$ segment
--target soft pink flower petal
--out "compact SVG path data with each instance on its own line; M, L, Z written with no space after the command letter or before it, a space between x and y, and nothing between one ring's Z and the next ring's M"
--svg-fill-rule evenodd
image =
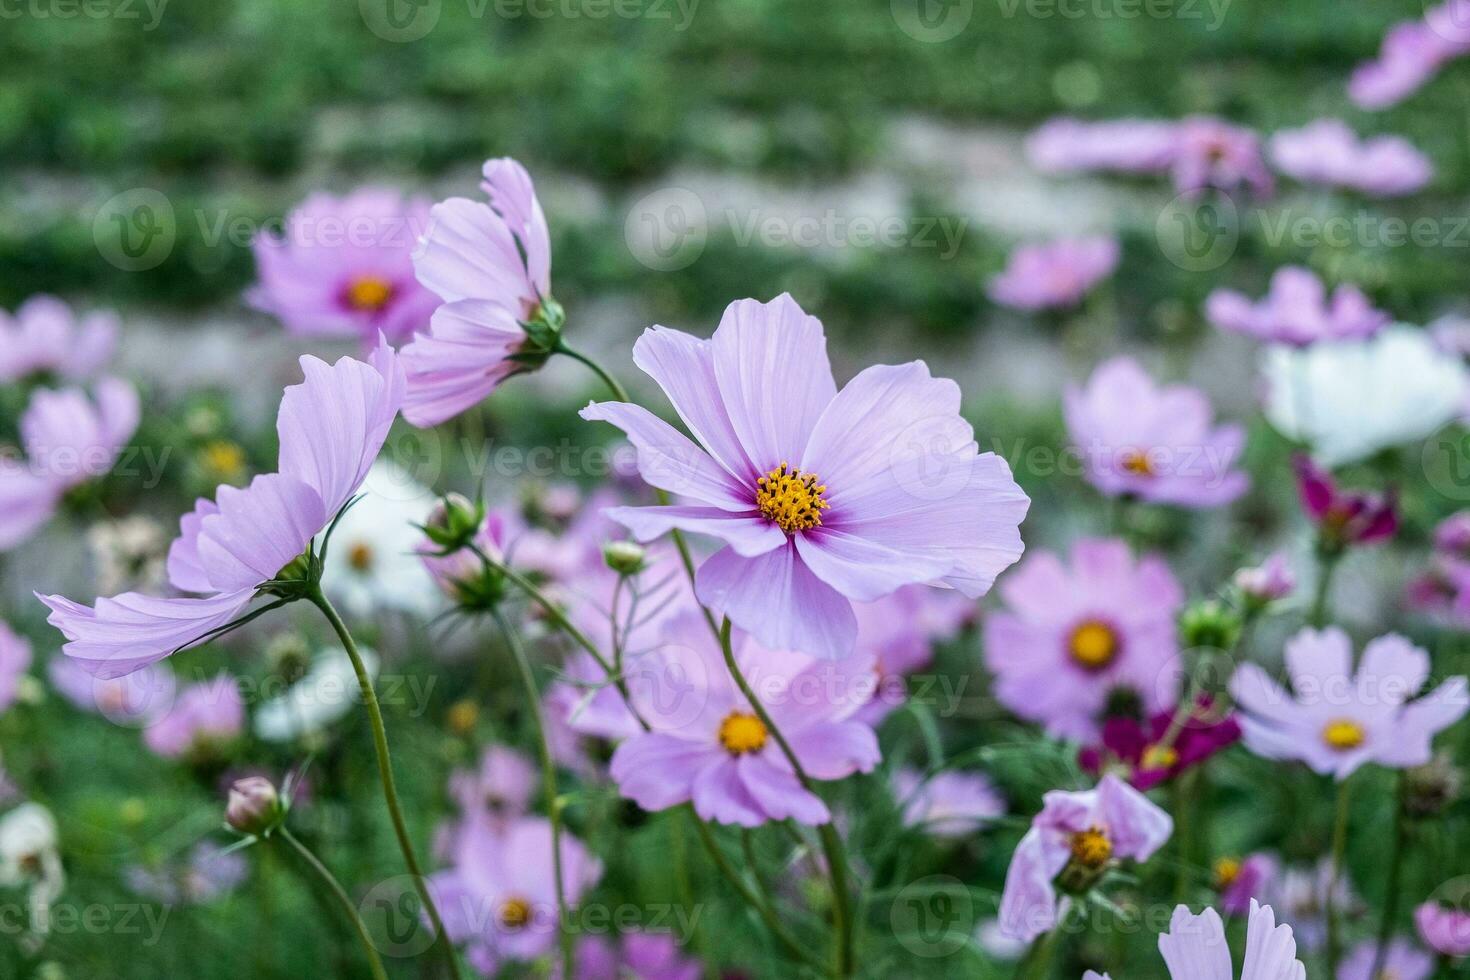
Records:
M428 332L418 334L401 352L407 380L407 391L403 404L404 417L412 424L421 427L436 425L466 411L487 397L500 383L524 367L510 358L525 345L527 338L514 310L499 300L467 299L444 304L434 311Z
M766 821L766 816L759 803L751 793L740 776L737 760L722 754L695 775L692 788L692 798L696 813L705 820L748 827L757 827Z
M744 755L735 762L742 784L768 819L778 820L791 819L803 824L816 825L827 823L831 818L830 811L821 799L803 788L792 773L772 765L763 752L759 755ZM780 751L773 746L765 751Z
M274 578L283 567L305 551L307 545L329 520L316 491L295 478L281 474L258 475L245 490L225 485L218 490L217 511L201 519L196 551L202 568L214 591L231 591L252 588Z
M851 652L856 636L856 619L848 599L814 575L799 557L794 545L788 544L755 557L744 557L727 547L705 561L697 573L696 594L717 616L724 615L750 631L763 645L775 649L800 650L819 657L840 658Z
M739 483L706 452L668 424L640 406L626 403L591 403L579 413L584 420L608 422L623 430L637 451L637 463L641 476L652 486L732 512L751 511L754 495L752 487Z
M712 343L666 327L654 326L645 331L633 346L633 362L658 384L695 438L737 481L754 489L756 479L763 474L747 456L724 405L717 396L719 389L715 374Z
M742 556L755 557L789 545L787 535L754 510L746 514L735 514L717 507L686 505L614 507L606 510L606 516L626 527L638 541L649 542L674 529L718 537Z
M203 598L164 599L133 593L98 599L94 607L86 607L59 596L37 596L53 611L47 620L70 640L62 650L95 677L110 678L122 676L167 656L236 619L249 602L254 591L249 589Z

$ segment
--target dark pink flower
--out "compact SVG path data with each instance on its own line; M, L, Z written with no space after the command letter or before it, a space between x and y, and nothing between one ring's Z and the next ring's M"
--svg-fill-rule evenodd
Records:
M1393 537L1398 528L1396 497L1392 491L1385 494L1374 494L1345 490L1339 487L1330 474L1317 466L1308 456L1299 454L1293 461L1302 506L1307 515L1317 527L1323 543L1333 548L1376 543Z
M1470 957L1470 914L1461 907L1443 906L1434 900L1417 907L1414 916L1417 932L1426 945L1445 956L1456 957Z
M1079 755L1079 763L1084 770L1095 775L1121 767L1124 775L1135 787L1145 791L1175 777L1239 740L1241 733L1240 725L1229 715L1216 719L1212 717L1214 710L1207 700L1202 700L1189 720L1184 721L1170 744L1165 745L1177 708L1154 713L1146 725L1134 718L1116 717L1107 719L1102 726L1101 744L1084 748Z

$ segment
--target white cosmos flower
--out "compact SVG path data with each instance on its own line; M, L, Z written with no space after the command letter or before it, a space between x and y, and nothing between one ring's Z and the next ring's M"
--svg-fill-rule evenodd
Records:
M1399 323L1366 342L1319 343L1304 349L1272 348L1264 355L1267 418L1282 435L1308 443L1320 462L1331 468L1364 459L1381 450L1421 440L1462 414L1470 379L1463 362L1443 352L1425 330Z
M360 700L360 688L351 660L341 648L328 648L318 653L306 674L282 695L262 704L254 714L255 734L264 741L286 742L316 734L354 709ZM370 676L376 678L379 664L376 654L368 648L360 648L361 656Z
M64 891L65 879L58 850L59 838L56 822L50 811L39 803L27 802L16 807L0 818L0 887L28 887L29 925L32 934L22 939L24 947L34 950L49 929L50 906Z
M363 498L348 510L331 536L322 587L350 616L365 617L380 609L392 609L428 616L442 606L442 594L414 550L424 539L416 526L425 523L436 502L434 495L400 466L386 459L374 463L362 487Z

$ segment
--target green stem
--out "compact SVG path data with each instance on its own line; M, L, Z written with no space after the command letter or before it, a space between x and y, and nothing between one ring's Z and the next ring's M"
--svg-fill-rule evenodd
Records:
M497 607L490 612L513 654L524 687L529 710L536 727L544 790L552 833L552 860L558 915L558 929L563 966L563 977L575 977L574 962L575 952L569 924L569 916L565 893L561 840L562 832L555 766L546 732L546 726L534 673L523 645L502 612Z
M1327 980L1336 980L1340 946L1337 910L1335 906L1336 891L1340 879L1346 843L1350 807L1349 780L1345 778L1338 785L1336 808L1328 885L1324 901L1324 908L1327 931Z
M359 683L372 730L380 779L393 828L406 865L435 932L435 942L442 944L450 975L456 980L461 980L460 966L415 854L397 794L384 722L372 681L355 642L344 622L317 584L306 597L320 609L336 633L351 661Z
M1316 593L1311 612L1311 624L1319 630L1327 625L1330 609L1330 597L1333 580L1342 556L1338 551L1320 551L1320 570Z
M607 371L588 356L566 345L564 341L558 340L555 351L571 358L581 363L588 368L606 385L616 401L623 402L631 402L631 398L621 384Z
M1396 795L1397 803L1395 809L1393 836L1388 873L1387 892L1384 901L1372 968L1369 972L1369 977L1382 977L1388 949L1392 938L1399 903L1402 872L1402 861L1405 848L1407 832L1403 792L1404 780L1401 773L1398 777L1399 790Z
M1047 933L1037 940L1017 971L1017 977L1029 980L1045 980L1051 974L1051 965L1063 934L1064 917Z
M279 827L277 833L316 873L336 900L355 929L367 959L369 968L374 980L387 980L387 975L365 924L344 889L326 866L284 826Z
M853 968L853 934L845 857L841 841L829 821L817 827L831 881L834 932L833 975L839 977L851 976ZM794 751L740 671L733 652L730 620L726 617L720 629L720 641L727 669L757 716L778 745L804 790L812 794L812 784Z

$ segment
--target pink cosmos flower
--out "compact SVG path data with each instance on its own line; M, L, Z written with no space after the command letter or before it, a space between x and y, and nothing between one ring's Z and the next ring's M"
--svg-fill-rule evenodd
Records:
M1040 552L1022 564L1000 590L1008 609L989 616L984 623L985 664L996 676L996 699L1021 717L1038 723L1056 737L1087 741L1100 737L1103 711L1122 696L1152 715L1173 705L1177 694L1177 613L1184 600L1183 590L1163 559L1149 555L1135 562L1126 543L1119 540L1082 540L1073 545L1070 569L1055 553Z
M1219 329L1242 334L1267 342L1303 348L1317 342L1370 338L1390 322L1389 315L1373 307L1368 299L1357 287L1344 283L1336 287L1329 302L1323 282L1308 269L1287 265L1274 272L1268 295L1255 304L1243 294L1234 290L1218 289L1209 294L1205 308L1206 318Z
M1376 973L1373 968L1376 960L1378 944L1376 940L1366 940L1356 945L1338 966L1337 973L1338 980L1428 980L1434 970L1434 958L1403 939L1394 939L1387 947L1381 969Z
M502 829L511 822L526 815L539 784L538 771L522 753L499 745L491 745L484 748L477 769L457 768L449 776L448 794L458 807L459 817L440 826L435 837L435 854L447 859L456 852L460 838L471 828L483 825Z
M915 769L901 768L894 771L892 781L894 796L902 811L904 825L917 828L939 837L954 838L967 837L1007 812L1007 804L988 777L981 773L945 770L929 777Z
M856 603L853 608L859 622L855 655L872 657L876 660L877 681L873 697L854 717L875 728L909 697L906 676L927 667L932 662L934 645L953 638L978 613L975 603L956 590L935 589L922 586L905 586L885 598L869 603Z
M145 725L158 717L172 705L177 691L177 679L172 671L155 664L118 678L103 678L95 676L76 660L65 656L52 658L47 665L48 678L59 693L77 709L100 714L118 724Z
M1414 917L1417 932L1424 943L1439 953L1451 957L1470 957L1470 914L1460 907L1444 906L1434 900L1421 905L1415 910Z
M49 620L68 640L62 651L99 677L117 677L162 659L236 620L260 587L301 554L357 491L385 440L403 397L404 375L393 350L382 343L367 363L344 357L332 366L310 356L300 359L306 381L285 390L278 416L279 472L256 477L246 489L221 485L213 502L202 497L181 521L181 535L171 546L167 569L172 586L197 597L159 598L134 592L97 600L91 608L57 595L40 597L52 610Z
M285 218L283 237L262 232L253 243L259 282L246 294L250 305L281 320L290 332L305 337L354 337L370 352L381 333L392 344L404 343L418 330L425 328L439 300L415 280L412 257L418 237L429 225L429 201L421 198L407 198L392 188L362 187L341 198L325 193L313 194Z
M1246 856L1243 860L1224 858L1217 860L1214 867L1214 884L1219 893L1220 908L1228 915L1238 916L1248 914L1252 901L1264 898L1273 887L1280 872L1280 863L1273 855L1261 852Z
M42 295L30 298L20 306L12 317L0 310L0 384L47 376L73 382L87 382L97 376L112 358L115 351L118 329L117 317L111 313L99 312L77 317L65 303L54 297Z
M105 476L116 463L126 442L135 433L141 413L137 393L129 384L108 377L95 385L95 400L79 389L35 389L19 424L26 455L24 462L0 454L0 551L12 549L36 533L55 513L65 494L73 488Z
M1248 601L1260 606L1286 598L1294 592L1297 586L1297 579L1284 552L1276 552L1269 556L1261 565L1239 569L1233 577L1233 584Z
M1445 64L1470 48L1435 30L1427 21L1403 21L1389 30L1385 37L1377 59L1359 65L1352 73L1348 87L1348 95L1354 103L1365 109L1381 109L1394 105L1411 95L1436 75Z
M1243 187L1258 195L1270 195L1274 189L1274 180L1265 164L1259 137L1255 132L1212 117L1197 116L1187 118L1179 124L1178 143L1172 169L1175 186L1182 193L1197 193L1209 189L1231 191Z
M240 734L244 725L244 706L236 680L228 675L221 675L213 680L184 687L168 710L152 721L143 733L144 744L154 753L165 758L175 758L207 750Z
M539 818L522 818L499 830L481 824L468 827L458 840L450 869L430 875L430 884L450 941L466 946L466 957L474 968L492 977L506 960L531 961L551 950L557 935L557 901L553 864L551 823ZM561 833L562 880L568 905L575 905L601 876L601 865L574 836Z
M805 824L824 824L832 818L824 801L801 786L782 751L729 675L717 644L700 615L689 613L666 626L663 646L643 657L638 669L647 682L633 686L632 702L652 730L632 735L617 748L609 769L622 794L651 812L690 801L701 818L749 827L789 818ZM873 769L881 757L873 730L851 717L872 694L872 660L856 656L832 663L793 652L775 652L741 636L735 646L737 664L809 776L815 780L834 780Z
M1315 951L1325 949L1327 934L1326 910L1330 894L1332 907L1346 920L1363 913L1365 907L1356 892L1346 871L1334 872L1331 859L1325 856L1312 866L1286 868L1278 874L1268 889L1271 905L1281 909L1284 917L1291 920L1297 940L1303 949Z
M0 620L0 714L14 703L18 693L20 680L29 668L32 660L32 650L30 644L22 637L17 634L4 622Z
M615 508L607 512L645 542L676 528L718 538L727 545L699 568L695 592L704 604L753 634L766 646L837 659L853 650L858 626L851 602L874 601L907 584L943 584L978 598L1023 551L1018 528L1030 504L1002 458L978 451L972 428L959 414L960 392L954 382L933 378L924 362L866 368L839 392L833 382L821 324L785 294L766 304L747 299L732 303L709 341L657 326L647 330L634 346L634 362L658 382L700 445L636 404L592 403L581 417L610 422L624 430L635 447L640 473L647 482L690 501L669 506Z
M224 897L238 888L248 876L248 862L243 854L206 840L194 846L183 860L172 861L161 867L132 866L123 874L129 887L138 894L168 906L208 903Z
M1214 718L1216 711L1205 700L1197 709L1193 719L1184 723L1169 745L1164 744L1178 709L1171 708L1155 713L1146 727L1135 718L1110 717L1102 725L1101 744L1084 748L1079 755L1079 764L1084 771L1094 775L1119 768L1132 785L1145 791L1177 776L1239 740L1242 731L1233 717Z
M1318 119L1299 129L1278 131L1270 140L1269 152L1278 170L1304 183L1351 189L1374 197L1392 197L1412 193L1425 187L1435 172L1429 159L1401 137L1387 135L1360 140L1350 127L1338 119Z
M1086 891L1121 859L1145 862L1171 837L1173 826L1171 817L1132 787L1113 776L1105 776L1095 789L1083 792L1052 791L1045 794L1042 809L1015 850L1008 869L999 910L999 921L1003 934L1028 942L1053 929L1072 899L1058 894L1059 883L1068 892Z
M530 347L524 324L544 314L550 317L550 255L549 230L529 174L514 160L503 158L484 163L482 188L490 199L488 204L455 197L433 206L430 226L413 258L419 282L444 300L433 315L428 331L417 336L402 352L410 386L403 413L410 423L427 428L459 414L488 396L502 380L536 365L518 355Z
M1242 451L1246 433L1239 425L1213 426L1213 411L1204 393L1183 385L1157 386L1132 358L1118 357L1100 364L1084 387L1069 386L1063 400L1070 441L1083 454L1089 482L1107 496L1133 495L1146 501L1190 508L1207 508L1228 504L1247 492L1249 477L1233 468Z
M666 932L627 932L617 941L594 934L588 934L578 943L576 960L577 980L698 980L704 973L700 963L685 956L675 938ZM560 963L555 963L550 976L561 980Z
M1173 162L1177 146L1177 127L1174 123L1132 119L1092 122L1062 117L1048 121L1027 139L1026 152L1029 160L1037 169L1050 173L1069 173L1099 170L1138 173L1157 173L1166 171Z
M1229 980L1235 975L1229 945L1225 935L1223 921L1213 909L1206 909L1201 915L1192 915L1186 906L1179 905L1174 912L1169 931L1159 937L1159 948L1173 980ZM1305 966L1297 959L1297 944L1290 926L1276 924L1273 909L1252 900L1249 912L1245 952L1239 980L1306 980Z
M1286 692L1257 664L1239 666L1229 688L1240 709L1245 745L1265 758L1302 761L1315 771L1344 779L1362 765L1371 762L1391 768L1405 768L1430 762L1434 735L1458 721L1470 708L1470 693L1464 676L1451 677L1427 695L1416 697L1430 676L1429 654L1398 635L1383 636L1368 644L1355 673L1351 640L1339 627L1323 630L1303 629L1286 646L1285 659L1294 694Z
M1116 238L1103 236L1084 238L1065 238L1046 243L1021 246L1011 253L1005 270L991 281L988 292L994 302L1019 309L1031 311L1075 306L1100 282L1116 269L1121 253Z
M1298 454L1293 460L1301 503L1309 519L1317 526L1319 535L1324 543L1333 548L1379 543L1393 537L1397 532L1399 523L1395 493L1375 494L1347 490L1339 487L1328 472L1320 468L1307 456Z

